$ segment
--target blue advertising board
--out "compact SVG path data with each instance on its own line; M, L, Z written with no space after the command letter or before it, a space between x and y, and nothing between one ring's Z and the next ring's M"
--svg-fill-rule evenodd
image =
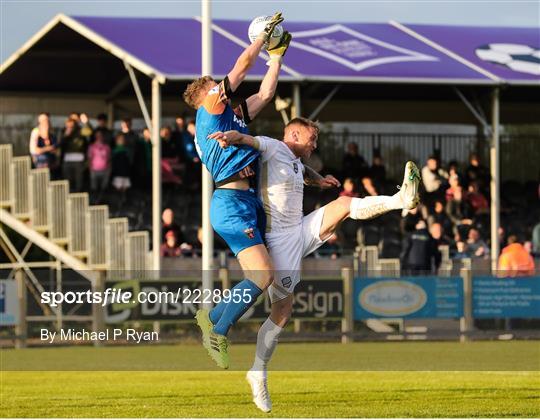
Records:
M473 308L473 318L540 318L540 277L497 278L497 277L486 276L484 277L474 277L472 286Z
M430 276L426 277L384 278L356 278L354 284L354 318L358 320L372 318L458 318L463 316L463 280L459 277L443 277Z

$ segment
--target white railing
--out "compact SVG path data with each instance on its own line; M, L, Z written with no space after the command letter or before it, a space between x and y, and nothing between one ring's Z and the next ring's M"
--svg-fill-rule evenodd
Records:
M107 242L108 242L106 225L109 217L109 210L107 205L100 205L98 206L90 206L88 214L88 232L89 244L88 263L92 268L100 270L105 270L108 268L107 263Z
M47 232L50 228L50 219L49 214L50 209L48 204L49 200L49 193L48 189L50 180L49 170L48 168L32 169L29 179L29 196L30 218L31 226L39 232Z
M88 267L95 270L107 270L109 278L150 278L148 273L152 263L149 247L149 232L128 232L128 218L117 218L109 219L109 209L107 205L89 206L89 197L87 193L69 193L69 183L65 180L51 181L49 168L31 169L31 160L29 156L13 157L12 144L1 144L0 149L0 207L9 208L11 215L17 218L30 221L32 229L47 236L48 240L60 246L67 246L67 252L80 259L87 259Z
M141 232L130 232L128 235L128 262L127 266L129 271L130 278L137 279L141 279L148 278L147 271L149 267L147 263L147 256L149 248L149 236L147 231L143 231Z
M49 238L55 243L59 245L66 245L69 239L68 230L68 211L69 183L65 180L61 180L59 181L51 181L49 184L49 200L48 198L50 225Z
M11 168L12 162L12 148L11 144L2 144L0 147L0 207L11 207L13 203L12 186Z
M107 258L108 272L109 278L122 279L126 277L126 272L128 269L128 248L127 244L128 234L128 222L127 218L111 218L107 224L108 237Z
M68 247L68 251L78 258L85 258L88 254L88 241L87 232L89 199L87 193L74 193L69 194L68 203Z
M29 184L28 180L30 176L31 166L31 162L30 157L27 156L23 157L15 157L12 159L11 172L11 179L13 180L12 197L13 204L11 212L14 216L20 219L28 219L30 215L29 202Z

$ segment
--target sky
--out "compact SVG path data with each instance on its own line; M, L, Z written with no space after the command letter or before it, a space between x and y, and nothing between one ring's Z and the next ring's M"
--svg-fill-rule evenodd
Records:
M484 26L511 26L540 27L540 0L518 0L508 1L486 0L456 0L452 1L426 0L364 0L335 1L331 0L277 0L273 1L259 0L212 0L212 17L219 18L250 20L256 16L271 14L275 11L282 11L286 19L297 21L368 22L386 22L392 19L402 23L421 23ZM105 0L74 0L53 1L43 0L0 0L0 63L5 60L36 32L57 14L97 16L172 17L190 17L200 15L201 4L199 0L117 0L113 1Z

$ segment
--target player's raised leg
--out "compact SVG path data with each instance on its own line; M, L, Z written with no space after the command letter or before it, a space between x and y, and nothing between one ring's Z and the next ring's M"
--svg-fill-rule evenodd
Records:
M419 199L418 191L420 179L420 173L414 162L408 161L405 166L403 182L398 192L392 196L371 196L363 198L340 197L324 206L325 210L320 232L320 238L324 240L333 234L337 229L342 221L349 217L356 220L368 220L382 215L392 210L413 209L418 205Z

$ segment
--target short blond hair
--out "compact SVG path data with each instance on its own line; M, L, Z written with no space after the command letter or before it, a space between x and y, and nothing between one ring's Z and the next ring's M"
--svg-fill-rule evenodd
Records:
M290 126L295 125L299 125L308 128L312 128L315 132L318 137L320 130L319 124L315 121L313 121L307 118L301 117L296 117L289 121L289 122L285 127L285 132Z
M205 86L210 82L215 80L210 76L203 76L189 84L183 94L183 98L187 105L195 109L197 109L200 105L200 98L202 93L201 90Z

